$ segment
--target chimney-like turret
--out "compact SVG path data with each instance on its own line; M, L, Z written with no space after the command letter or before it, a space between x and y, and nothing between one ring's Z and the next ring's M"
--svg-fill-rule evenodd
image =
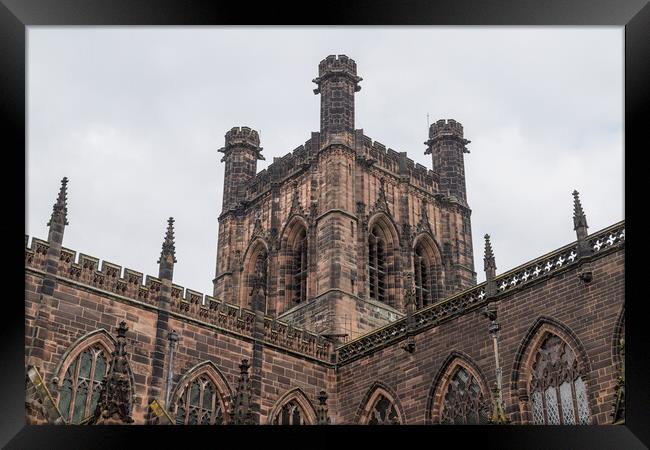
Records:
M258 132L248 127L234 127L225 134L225 146L217 151L225 154L220 161L225 162L224 175L223 204L222 204L223 212L227 211L230 207L235 206L241 201L245 200L246 183L256 175L257 167L257 160L264 160Z
M361 88L358 84L363 78L357 76L356 62L345 55L330 55L319 63L319 76L312 81L319 86L313 92L321 95L320 130L322 136L354 132L355 107L354 96Z
M469 153L466 147L471 141L464 139L462 125L452 119L445 120L441 119L431 125L429 129L429 140L424 143L428 146L424 154L432 154L433 164L433 170L439 174L439 191L444 194L448 194L462 200L466 204L466 189L463 153Z

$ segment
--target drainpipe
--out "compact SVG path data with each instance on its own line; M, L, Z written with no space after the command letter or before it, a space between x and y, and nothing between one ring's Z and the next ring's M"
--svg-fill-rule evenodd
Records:
M165 389L165 407L168 411L170 410L169 403L170 388L172 383L173 373L173 361L175 346L179 339L177 334L174 329L168 334L169 346L169 352L167 378Z

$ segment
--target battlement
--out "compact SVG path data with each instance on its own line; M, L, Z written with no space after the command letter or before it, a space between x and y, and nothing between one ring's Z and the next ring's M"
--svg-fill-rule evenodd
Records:
M330 73L336 73L345 72L356 77L357 71L356 62L352 59L345 55L329 55L319 63L319 78Z
M146 275L143 282L143 273L114 264L91 256L62 247L57 275L82 285L108 292L157 308L162 281L157 277ZM252 339L256 312L172 283L170 311L180 315L221 328ZM324 362L329 362L332 344L319 335L277 320L265 315L263 341ZM44 272L50 242L33 237L29 246L29 236L25 235L25 267Z
M234 127L225 134L225 146L219 149L219 152L224 153L233 148L249 147L255 150L257 154L257 158L261 160L265 160L261 152L263 149L260 145L260 139L257 131L245 126L241 127Z
M434 139L448 137L455 137L463 139L463 126L458 122L453 119L441 119L430 125L429 132L429 138Z

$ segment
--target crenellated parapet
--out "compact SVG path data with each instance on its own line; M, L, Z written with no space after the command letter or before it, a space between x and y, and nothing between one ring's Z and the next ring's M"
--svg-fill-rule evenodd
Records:
M497 290L493 297L489 295L486 281L415 312L412 317L411 330L407 325L407 318L400 319L348 342L337 349L337 364L345 364L377 350L407 338L408 333L420 332L439 325L444 322L478 309L515 291L541 281L555 276L560 272L580 266L581 260L578 256L578 243L574 242L526 263L498 276L494 280ZM625 239L625 222L622 221L588 236L589 250L588 258L597 257L624 247Z
M129 300L157 308L162 284L160 278L148 275L143 277L143 273L127 268L66 248L61 248L57 276L88 288L115 295L124 300ZM176 284L172 284L170 312L191 319L208 324L238 335L252 339L256 316L254 311L199 292ZM265 315L263 341L268 344L329 363L331 343L319 335L274 319ZM48 241L32 238L30 246L29 236L25 238L25 264L27 270L39 274L44 274L46 258L50 246Z
M226 154L233 149L244 148L249 148L255 151L257 159L264 160L264 158L260 151L264 150L260 146L260 139L257 131L245 126L240 127L234 127L225 134L225 146L218 150L220 152Z

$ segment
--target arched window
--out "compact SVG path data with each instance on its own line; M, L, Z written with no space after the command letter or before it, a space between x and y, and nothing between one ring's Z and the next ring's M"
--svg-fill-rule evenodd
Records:
M312 404L301 389L295 388L283 395L276 403L269 413L268 419L268 423L275 425L311 425L317 423L317 414Z
M381 382L375 382L370 388L362 400L356 416L355 422L360 424L373 425L397 425L407 423L401 406L397 397L390 387Z
M435 261L430 252L424 245L422 241L415 247L414 260L415 288L417 307L422 308L434 303L438 300L438 278L437 269L435 265Z
M530 384L530 398L533 423L538 425L583 424L590 424L590 418L586 388L582 375L578 367L578 363L575 353L559 336L548 333L536 352L532 366Z
M187 386L177 398L176 403L176 424L195 425L222 425L225 421L225 406L222 398L213 381L205 374L197 377L190 383Z
M305 415L301 408L296 401L290 401L284 405L277 414L274 419L273 424L276 425L305 425L304 418Z
M457 366L455 371L448 384L443 398L442 409L440 417L440 423L445 424L484 424L488 423L490 416L490 403L484 399L480 386L474 376L461 366Z
M306 231L304 227L300 227L293 244L292 249L291 280L292 302L296 304L303 302L307 299L307 275L308 271L307 256L307 242Z
M369 294L370 298L376 300L386 302L387 273L386 242L382 232L377 224L370 230L368 241L368 255L369 277Z
M376 399L374 404L370 411L370 416L368 422L369 425L396 425L400 423L398 414L394 404L387 398L383 395L380 394Z
M245 258L243 284L243 292L240 293L242 305L254 309L259 309L266 312L267 303L268 275L268 252L265 243L261 240L259 240L251 246Z
M110 351L102 344L95 342L80 352L68 366L60 390L58 407L67 423L78 424L91 415L94 411L98 402L101 389L101 384L108 370L108 366Z

